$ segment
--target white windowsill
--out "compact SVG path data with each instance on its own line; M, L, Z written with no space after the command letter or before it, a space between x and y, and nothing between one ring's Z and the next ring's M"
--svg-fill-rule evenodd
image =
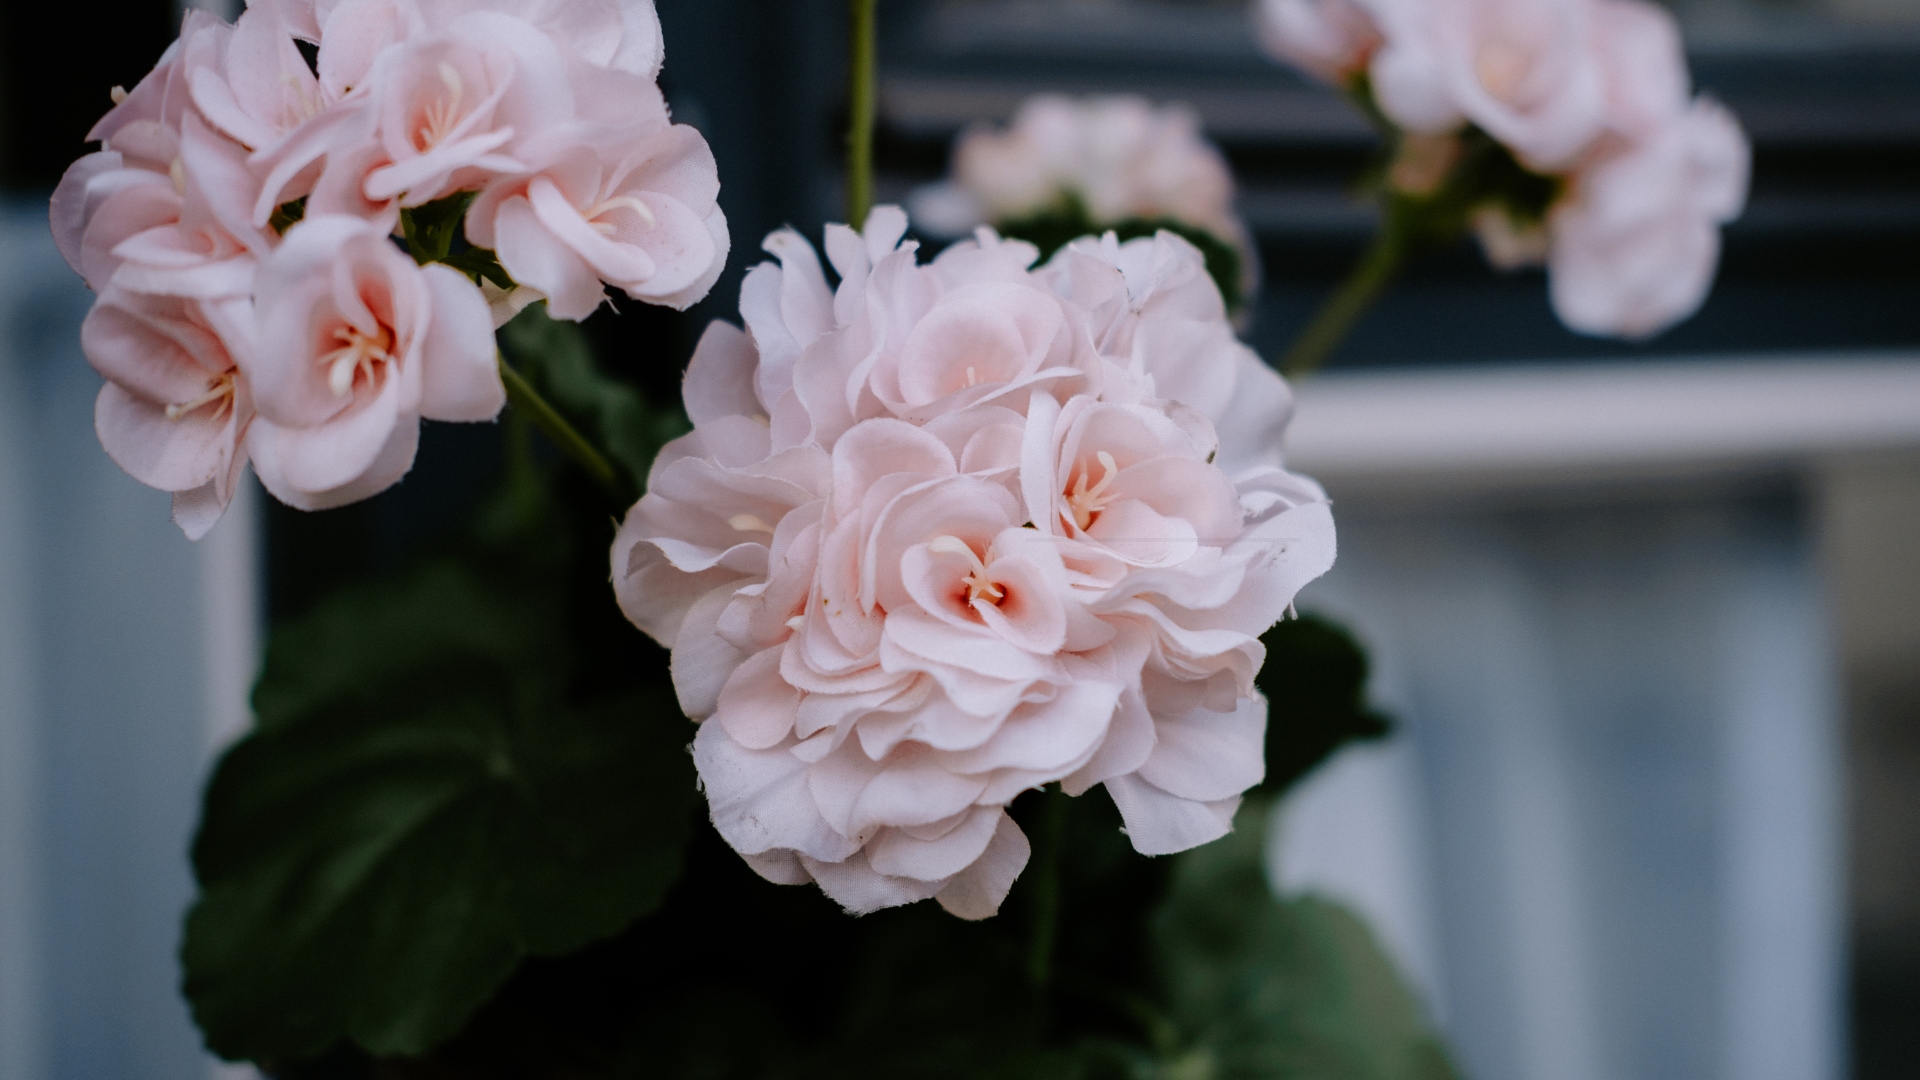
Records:
M1574 479L1713 474L1799 466L1833 455L1920 447L1920 353L1891 353L1596 365L1490 367L1323 374L1304 379L1297 389L1298 411L1288 434L1288 466L1347 490L1414 486L1528 488Z

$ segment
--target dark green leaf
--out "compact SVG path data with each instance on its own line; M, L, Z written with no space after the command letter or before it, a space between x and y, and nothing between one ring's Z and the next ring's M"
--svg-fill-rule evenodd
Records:
M346 1039L377 1054L416 1054L457 1032L526 956L568 953L653 911L678 875L695 792L686 723L668 694L639 691L575 705L564 694L568 666L558 609L522 566L448 561L428 564L399 582L342 592L272 639L257 699L259 728L224 757L209 788L193 855L202 895L187 920L185 991L211 1048L230 1058L282 1063L311 1057Z
M402 230L410 251L417 262L423 265L429 262L445 260L453 248L456 239L461 237L464 215L479 193L465 190L401 212Z
M1277 624L1262 637L1268 657L1256 680L1270 702L1266 742L1267 777L1262 789L1277 792L1285 790L1349 741L1379 739L1390 733L1390 720L1367 704L1369 666L1366 653L1348 631L1330 620L1310 613Z
M511 290L516 284L501 264L493 251L483 248L469 247L464 250L447 255L440 261L465 273L478 284L483 280L487 281L504 290Z
M1361 922L1339 906L1312 897L1278 900L1272 896L1261 860L1269 802L1252 798L1242 807L1231 836L1179 857L1167 901L1153 922L1170 1010L1187 1037L1185 1047L1162 1073L1204 1080L1259 1080L1298 1077L1320 1080L1450 1080L1456 1075L1444 1048L1428 1026L1417 1003Z
M276 234L283 235L296 223L303 219L308 196L301 196L300 198L281 204L270 217L269 224Z
M644 482L656 454L665 443L691 429L682 409L652 406L636 386L607 377L600 369L584 332L577 323L547 318L545 303L535 303L500 330L500 342L509 359L545 399L620 468L626 471L635 491L644 490Z

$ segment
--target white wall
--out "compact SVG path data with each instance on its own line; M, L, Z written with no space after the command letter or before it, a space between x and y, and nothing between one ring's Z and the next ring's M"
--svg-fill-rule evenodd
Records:
M186 541L168 519L169 498L127 479L100 450L91 425L99 379L78 351L78 328L92 297L53 249L41 204L0 208L0 486L0 1080L100 1077L200 1080L209 1065L176 987L179 921L193 893L187 852L210 747L246 724L245 691L257 655L256 518L251 500L198 546Z
M1340 563L1300 601L1349 621L1374 651L1377 694L1402 725L1390 743L1346 751L1280 807L1273 871L1282 888L1328 892L1360 907L1420 987L1475 1080L1693 1080L1836 1080L1846 1074L1842 723L1820 541L1821 483L1836 455L1920 445L1920 362L1908 356L1328 376L1302 387L1293 463L1328 482L1340 528Z

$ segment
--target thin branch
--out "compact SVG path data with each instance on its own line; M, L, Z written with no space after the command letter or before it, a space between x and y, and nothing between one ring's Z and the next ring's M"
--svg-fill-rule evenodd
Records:
M877 57L876 14L877 0L850 0L849 69L849 125L847 139L846 209L848 225L856 229L863 227L872 203L872 162L876 104L876 77Z
M1390 283L1403 264L1409 245L1408 228L1390 199L1379 228L1359 263L1319 310L1288 351L1281 364L1283 375L1297 379L1318 369L1331 357L1355 324Z
M536 391L531 384L500 355L497 359L502 379L512 406L543 431L564 453L578 464L618 502L630 501L631 494L614 466L575 428Z

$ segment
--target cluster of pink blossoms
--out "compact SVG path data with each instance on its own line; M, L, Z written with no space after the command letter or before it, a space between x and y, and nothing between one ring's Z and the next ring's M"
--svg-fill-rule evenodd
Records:
M1172 854L1224 835L1242 793L1262 778L1267 705L1252 683L1265 655L1257 637L1286 613L1298 589L1332 565L1335 533L1323 492L1281 466L1280 439L1291 408L1287 385L1236 339L1199 251L1169 232L1121 245L1112 238L1078 240L1035 270L1036 249L985 231L920 265L900 210L877 209L862 232L829 225L825 243L836 289L805 239L782 230L742 289L744 330L716 322L702 341L684 381L694 431L664 449L612 549L615 589L629 618L672 651L672 674L684 710L701 722L693 753L718 831L765 878L792 885L811 881L856 913L933 897L954 914L977 919L995 913L1028 858L1028 842L1004 809L1021 792L1058 781L1071 796L1105 784L1139 852Z
M267 490L294 507L320 509L363 499L393 484L412 466L421 418L473 422L496 416L504 401L491 330L526 302L544 297L553 315L582 320L602 302L609 284L642 301L684 307L705 295L722 269L728 246L713 157L697 131L671 123L656 82L663 51L653 0L254 0L233 26L194 10L155 70L117 102L87 136L103 146L71 166L51 202L52 227L64 256L100 295L81 332L86 355L107 380L96 409L97 428L106 451L135 479L174 494L175 520L196 538L218 521L249 458ZM453 196L471 197L463 235L491 253L517 286L507 291L443 264L418 265L395 241L417 209Z
M1746 200L1750 147L1734 116L1711 99L1693 97L1680 34L1672 14L1646 0L1261 0L1257 9L1262 39L1272 54L1339 86L1364 73L1382 114L1415 137L1448 136L1469 122L1503 144L1531 171L1564 179L1564 192L1539 226L1518 223L1491 207L1476 222L1489 258L1504 267L1546 262L1557 315L1576 331L1634 338L1648 336L1693 313L1705 298L1719 259L1719 226L1738 216ZM1444 163L1444 144L1428 143L1428 157Z

